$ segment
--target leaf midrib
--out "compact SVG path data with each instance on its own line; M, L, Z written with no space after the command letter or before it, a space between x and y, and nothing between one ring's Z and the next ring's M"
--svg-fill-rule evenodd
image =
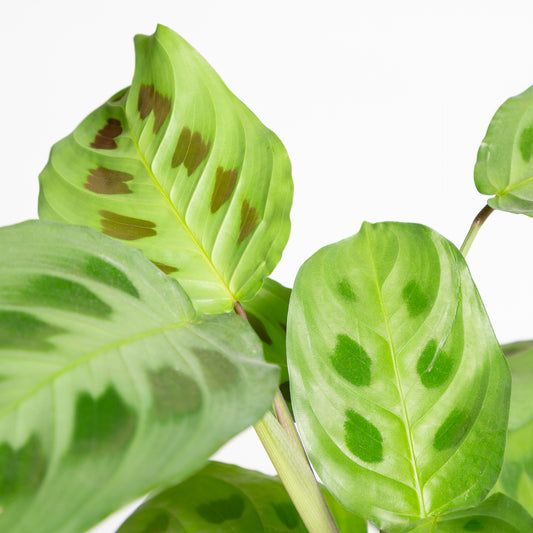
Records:
M385 307L382 290L378 277L374 257L373 251L367 230L365 233L369 255L372 265L372 271L379 299L379 302L385 325L389 344L391 351L391 355L395 376L397 388L399 392L403 422L408 442L411 462L414 474L415 484L415 489L419 502L421 512L423 518L427 516L419 475L414 449L414 445L412 435L410 429L409 419L404 398L403 390L397 364L395 350L393 342L389 319L385 309Z
M129 93L126 101L123 105L124 115L132 141L142 163L145 167L156 188L167 203L170 209L193 243L200 252L202 256L215 275L218 280L233 302L237 301L236 297L232 292L213 263L210 257L182 216L175 205L171 200L169 196L163 188L152 170L140 148L139 144L132 127L127 113L126 106L128 99Z
M133 335L105 345L93 351L83 355L71 363L62 368L58 371L48 376L31 389L31 390L1 411L0 412L0 419L1 419L33 396L40 390L70 371L97 357L103 353L153 335L181 327L191 322L191 320L186 320L180 322L167 325Z

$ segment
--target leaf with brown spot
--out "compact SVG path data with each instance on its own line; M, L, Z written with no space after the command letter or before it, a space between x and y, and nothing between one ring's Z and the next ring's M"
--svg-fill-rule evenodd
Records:
M156 135L165 121L170 111L171 104L171 100L163 95L154 88L154 85L141 85L139 92L138 103L138 110L142 120L146 119L150 112L154 111L154 122L153 131Z
M215 213L224 203L228 201L235 187L237 179L238 173L237 169L223 171L225 170L221 167L217 167L216 180L211 199L211 212Z
M109 150L116 149L117 145L114 139L122 133L122 129L121 122L115 118L109 118L105 126L99 130L93 142L90 144L91 148Z
M249 200L244 200L241 209L241 219L238 240L238 244L242 243L250 234L254 229L258 222L258 214L256 208L251 206Z
M200 133L196 131L191 136L191 131L188 127L184 127L181 132L176 145L171 164L172 168L176 168L183 164L187 170L188 177L192 175L206 157L209 151L211 144L204 141Z
M93 192L101 194L125 194L132 193L131 189L123 182L130 181L134 178L131 174L106 168L99 166L98 168L89 170L89 174L87 177L87 183L84 184L85 188Z
M130 88L114 94L107 102L84 119L73 133L54 146L49 162L40 176L41 193L39 203L39 217L89 226L141 249L150 260L168 265L167 273L180 282L201 312L218 313L232 309L235 301L250 301L279 260L290 231L289 213L292 200L291 164L281 142L228 88L199 54L170 29L159 26L153 36L137 36L135 40L136 57L134 77ZM103 216L101 211L115 215Z
M125 240L134 240L155 235L158 233L153 229L157 226L152 222L145 220L126 216L106 210L100 210L99 213L102 217L101 222L102 232L112 237Z
M179 270L179 269L175 267L159 262L155 261L151 261L155 266L159 268L162 272L168 275L169 274L180 271Z

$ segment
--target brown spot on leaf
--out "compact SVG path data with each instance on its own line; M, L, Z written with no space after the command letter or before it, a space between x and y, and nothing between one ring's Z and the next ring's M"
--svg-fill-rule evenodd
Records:
M87 178L87 183L84 184L85 188L96 193L105 194L125 194L132 193L131 189L124 182L133 180L133 175L99 166L97 169L90 169Z
M211 212L214 213L229 199L235 187L238 173L237 169L228 170L224 171L223 167L217 167L216 180L211 200Z
M184 127L181 132L176 145L171 164L172 168L176 168L183 163L189 176L194 172L206 157L210 149L211 143L206 143L202 138L199 132L192 133L188 127Z
M104 128L100 129L95 137L94 141L89 146L96 149L104 149L109 150L118 148L114 139L122 133L122 129L121 122L117 119L113 118L109 118Z
M162 94L155 90L154 85L141 85L139 92L138 105L138 110L143 121L153 110L154 114L154 124L153 131L156 135L165 121L170 111L171 102L170 98L163 96Z
M178 268L159 262L154 261L150 261L163 272L168 275L174 272L178 272L179 270Z
M244 241L253 230L256 226L258 221L258 214L256 208L251 206L249 200L244 200L242 205L241 212L241 220L238 239L238 244Z
M115 238L126 240L136 240L141 238L153 236L157 233L153 228L155 228L155 223L145 220L121 215L107 210L100 210L99 213L103 218L101 220L102 233Z

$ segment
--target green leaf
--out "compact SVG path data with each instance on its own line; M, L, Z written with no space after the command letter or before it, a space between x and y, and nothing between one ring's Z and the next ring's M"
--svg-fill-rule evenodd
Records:
M267 129L243 103L234 96L203 58L179 36L167 28L159 25L154 35L135 37L136 65L132 87L118 93L84 120L73 133L54 146L48 163L40 176L39 214L41 218L86 225L141 249L150 260L181 283L199 312L215 313L230 310L234 302L251 299L279 260L290 231L289 213L292 200L292 185L290 163L284 147L274 133Z
M211 454L234 435L257 420L269 408L278 382L279 370L263 361L261 345L248 323L234 314L198 318L188 297L176 281L153 266L138 250L122 245L86 227L33 221L0 229L0 469L0 530L18 533L41 531L66 532L83 531L127 502L154 489L172 485L202 467Z
M119 529L117 533L153 533L210 532L231 531L237 533L288 533L308 532L279 479L232 465L211 462L208 466L184 482L163 492L144 503ZM342 522L350 533L366 533L366 522L335 504L333 510L337 519Z
M475 184L480 193L495 196L487 201L491 208L516 213L521 213L533 217L533 86L522 93L507 100L499 108L490 123L486 134L480 146L474 171Z
M491 533L524 533L533 530L533 520L521 505L501 493L493 495L477 507L458 510L441 517L432 519L411 530L411 533L462 533L476 532Z
M424 517L440 514L455 507L477 505L497 479L504 449L511 376L462 255L450 242L423 225L390 223L364 224L357 235L321 249L303 265L297 276L289 308L288 333L288 359L294 412L304 445L319 476L334 496L350 510L368 519L390 532L400 531Z
M498 482L494 489L504 493L515 499L533 515L533 341L526 341L507 345L502 347L504 352L508 357L512 378L511 404L509 418L509 428L503 466Z
M287 366L286 347L286 330L288 307L291 290L271 279L267 278L261 289L251 301L242 304L252 327L262 341L265 360L281 367L280 384L280 389L290 408L290 397L289 378Z

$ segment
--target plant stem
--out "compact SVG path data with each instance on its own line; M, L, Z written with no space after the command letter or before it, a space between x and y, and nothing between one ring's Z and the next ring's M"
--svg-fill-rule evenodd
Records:
M253 426L297 510L310 533L340 533L324 498L313 472L289 411L283 397L278 389L275 396L273 404L274 415L269 411ZM247 320L246 314L239 301L234 304L235 313Z
M481 227L486 220L489 216L494 210L489 206L485 205L482 209L477 215L474 219L467 235L460 249L461 252L465 258L475 238Z

